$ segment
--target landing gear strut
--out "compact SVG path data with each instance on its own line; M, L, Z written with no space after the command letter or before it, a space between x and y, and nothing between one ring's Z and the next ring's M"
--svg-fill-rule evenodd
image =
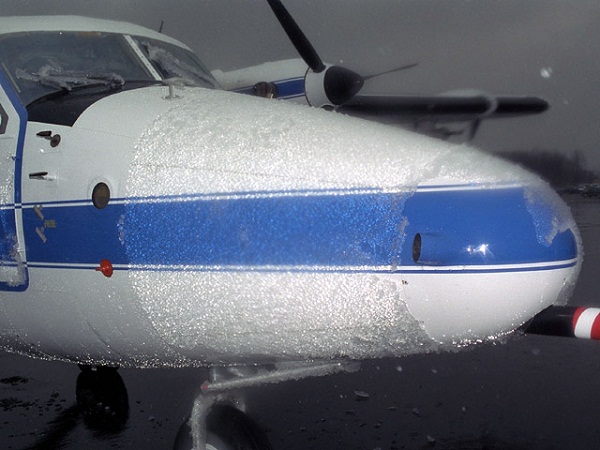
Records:
M198 450L271 450L272 448L264 432L244 411L244 405L239 396L234 395L232 391L241 388L317 376L327 375L339 372L352 372L358 370L359 363L344 362L343 363L307 364L295 364L242 367L213 367L209 369L209 380L202 385L200 394L195 399L190 419L180 429L175 444L175 449Z

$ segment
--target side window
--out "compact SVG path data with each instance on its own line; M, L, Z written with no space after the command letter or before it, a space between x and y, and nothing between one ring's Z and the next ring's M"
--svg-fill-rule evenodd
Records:
M0 103L0 135L5 134L7 126L8 120L8 115Z
M160 75L166 79L174 77L183 79L188 84L192 86L199 86L211 88L215 88L217 84L210 72L203 65L193 52L184 48L165 42L143 37L134 37L143 54L149 60Z

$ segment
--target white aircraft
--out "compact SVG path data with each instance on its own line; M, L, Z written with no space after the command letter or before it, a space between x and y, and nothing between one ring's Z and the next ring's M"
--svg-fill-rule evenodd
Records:
M483 120L499 118L509 118L542 113L549 108L549 104L543 99L533 96L497 96L473 89L447 91L438 95L378 95L353 93L351 98L335 97L339 92L327 92L326 86L337 86L337 80L330 82L325 81L324 77L346 73L343 67L328 65L323 71L318 73L306 65L303 59L289 59L264 63L259 65L226 72L217 69L210 72L224 89L243 94L279 99L335 110L349 115L372 119L382 122L407 126L415 131L435 137L446 139L455 134L464 135L469 140L474 138ZM358 78L361 88L363 82L375 76ZM468 127L460 127L461 123L467 123ZM396 70L413 67L413 64Z
M259 65L231 71L213 70L212 74L223 88L240 93L287 100L321 108L334 109L341 112L362 117L372 118L392 124L408 124L416 131L444 139L456 134L465 135L469 141L475 136L483 119L504 118L543 113L550 106L544 99L533 96L499 96L472 89L453 90L436 95L377 95L361 93L363 86L368 80L391 73L412 68L418 64L409 64L379 73L363 76L347 68L324 63L300 28L279 0L268 0L273 11L302 58L270 62ZM468 123L468 127L455 127L456 123Z
M204 419L215 404L230 398L222 393L227 388L353 369L355 360L453 349L510 334L544 311L535 331L548 333L564 310L545 308L565 304L581 267L581 239L569 209L545 182L517 167L466 146L460 147L402 130L321 110L222 91L208 71L186 45L152 30L125 23L70 16L0 17L0 346L8 351L91 366L159 367L210 366L212 378L194 404L191 443L196 448L231 448L234 423L223 436L207 433ZM596 310L577 311L578 329L562 333L592 336ZM269 448L260 435L248 448Z

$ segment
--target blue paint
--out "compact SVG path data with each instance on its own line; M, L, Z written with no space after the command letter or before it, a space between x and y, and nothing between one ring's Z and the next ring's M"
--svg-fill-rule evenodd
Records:
M118 223L124 210L122 205L99 210L90 204L83 204L72 206L44 207L44 221L42 222L31 208L23 208L24 233L27 249L28 263L49 262L63 264L98 264L103 259L108 258L115 264L124 264L128 263L124 245L119 242ZM42 228L46 240L45 244L37 233L35 228Z
M14 213L14 204L12 208L0 209L0 261L4 262L10 260L10 252L12 247L11 242L15 232Z
M495 190L433 191L416 194L407 203L405 212L411 224L406 228L407 235L421 234L424 248L429 245L429 241L433 240L435 259L422 261L433 265L514 264L564 260L575 258L577 254L576 241L571 231L565 231L554 238L552 245L548 245L539 233L540 220L551 222L556 212L540 198L535 205L527 204L523 189L499 189ZM546 229L550 229L550 224L546 224Z
M20 101L11 84L0 69L0 87L8 97L13 107L17 112L19 120L19 129L17 141L17 146L15 156L15 194L14 201L17 205L21 203L21 191L22 171L23 149L28 117L27 111ZM8 119L10 120L17 119L13 117Z
M277 88L277 98L282 99L288 99L303 96L305 95L304 84L304 78L290 78L292 79L280 80L272 82ZM246 87L234 89L233 92L249 95L255 95L254 86L246 86Z
M556 261L562 267L566 261L577 257L576 241L570 229L556 236L551 245L539 240L533 216L521 188L494 190L420 191L413 194L383 193L378 192L316 195L258 196L251 193L239 194L234 198L194 198L112 203L102 211L85 204L70 206L59 204L44 208L46 219L54 220L57 227L44 230L48 241L43 245L35 233L36 216L30 207L24 211L28 260L32 265L73 264L97 264L106 257L115 265L134 265L139 268L152 265L171 266L194 266L199 270L245 270L346 271L386 272L400 265L407 268L423 266L411 258L414 235L441 236L438 260L426 263L437 266L510 265ZM538 201L536 216L549 217L550 206ZM486 253L475 251L483 245Z
M17 114L16 116L9 114L8 121L18 120L19 124L14 161L14 186L13 203L9 205L0 205L4 208L0 210L0 264L4 264L10 266L16 266L17 262L14 257L13 253L16 240L16 229L15 212L21 208L22 165L23 157L23 150L26 128L28 117L26 109L20 102L11 84L0 69L0 88L6 95ZM16 285L12 282L0 281L0 290L19 291L23 291L27 289L29 283L26 266L22 266L24 281L20 284ZM5 160L2 164L6 164Z
M303 96L305 95L304 78L293 78L295 79L281 80L273 83L277 86L278 92L278 98L289 98Z

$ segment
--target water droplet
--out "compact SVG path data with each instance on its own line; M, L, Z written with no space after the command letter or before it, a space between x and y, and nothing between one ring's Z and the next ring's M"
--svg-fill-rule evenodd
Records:
M545 67L540 70L540 74L543 78L548 79L552 76L553 70L551 67Z

